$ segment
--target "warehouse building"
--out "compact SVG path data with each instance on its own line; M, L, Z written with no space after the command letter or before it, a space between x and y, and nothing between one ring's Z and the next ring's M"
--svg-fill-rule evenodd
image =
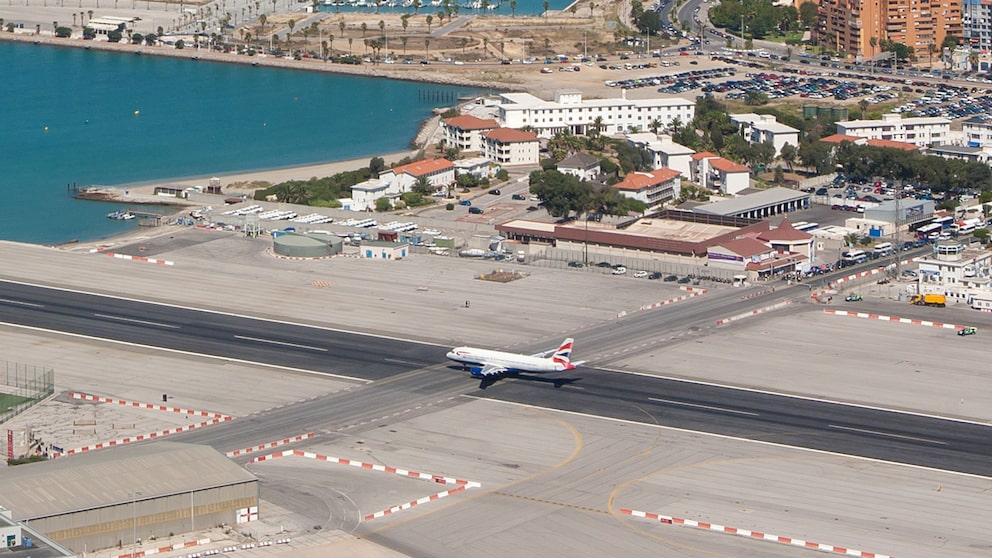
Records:
M52 461L9 467L0 478L0 505L9 510L13 520L25 523L60 544L78 553L103 548L132 546L144 541L222 524L234 524L257 518L258 484L254 476L210 447L170 442L155 442L85 453Z

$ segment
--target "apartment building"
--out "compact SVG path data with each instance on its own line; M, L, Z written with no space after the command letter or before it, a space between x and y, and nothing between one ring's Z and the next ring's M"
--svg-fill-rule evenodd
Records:
M600 134L610 135L651 129L656 123L665 128L676 120L685 125L694 119L695 101L681 98L659 98L627 100L625 91L621 90L621 98L583 100L581 92L573 90L555 91L552 101L547 101L527 93L505 93L500 95L497 118L503 127L519 129L529 127L541 137L551 138L558 133L567 133L583 135L597 127Z
M987 0L962 0L962 12L964 44L972 49L983 51L992 50L992 4Z
M935 50L934 56L938 58L945 36L961 37L964 31L962 9L962 0L819 0L817 37L822 45L850 56L870 58L880 53L882 48L877 44L871 45L871 37L884 38L907 45L921 61L929 59L931 44Z
M651 208L658 207L666 202L674 200L680 196L681 184L681 173L677 170L661 168L650 172L632 172L626 175L622 181L612 186L625 196L645 202Z
M753 113L745 113L743 114L733 114L729 115L732 123L738 126L740 133L749 144L753 145L757 143L769 143L773 145L776 156L780 155L783 146L787 144L797 148L799 144L799 130L778 122L774 115L761 115Z
M898 114L884 114L880 120L859 120L836 122L836 134L866 138L870 140L890 140L912 144L921 147L927 147L931 145L947 143L950 132L950 120L942 117L921 117L903 118Z

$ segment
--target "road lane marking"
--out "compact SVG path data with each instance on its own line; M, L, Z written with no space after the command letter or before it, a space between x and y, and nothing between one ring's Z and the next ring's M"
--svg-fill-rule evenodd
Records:
M172 329L180 329L180 326L175 325L136 319L103 314L94 314L95 317L110 319L124 322L140 324Z
M329 350L325 348L305 345L275 340L237 335L233 336L238 339L258 342L277 345L323 352L327 352Z
M737 414L751 416L760 416L759 413L743 411L721 407L690 403L657 398L647 398L651 401L666 403L683 406L706 409Z
M18 305L37 308L44 308L44 306L40 304L32 303L21 301L6 299L0 299L0 302Z
M0 326L4 326L19 329L49 333L79 339L85 339L125 346L142 348L176 354L194 356L229 363L234 363L261 367L332 378L370 384L374 382L373 380L328 372L312 370L232 357L222 356L131 342L93 336L7 322L0 322Z
M827 425L835 429L882 436L887 437L917 441L934 444L943 445L948 445L947 442L912 436L902 435L867 429L858 428L832 424Z

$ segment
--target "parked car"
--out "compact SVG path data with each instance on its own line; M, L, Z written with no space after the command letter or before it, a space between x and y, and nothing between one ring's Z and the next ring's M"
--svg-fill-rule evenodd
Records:
M644 278L648 277L649 273L647 271L639 270L634 272L633 277L638 278Z
M471 214L483 214L484 212L483 208L473 206L468 208L468 212Z
M687 284L691 282L691 277L687 276L679 279L678 279L677 283L682 284Z
M647 276L649 280L657 280L662 278L663 274L660 272L654 272Z
M473 203L469 200L463 200L459 201L459 204L463 206L471 206L472 204Z
M678 277L675 275L669 275L665 277L664 277L663 281L666 282L673 282L678 280Z
M850 302L858 302L863 301L863 299L862 295L858 294L850 294L845 297L845 301Z
M511 198L514 200L526 200L526 196L522 194L518 193L514 193L516 194L512 194Z
M576 268L580 268L584 267L584 263L577 261L569 261L567 265L570 267Z
M604 268L609 268L614 266L610 263L605 261L601 261L596 264L597 267Z
M492 195L501 195L501 193L499 189L490 189L488 193Z
M622 275L627 273L627 269L623 266L618 266L613 268L614 269L610 272L614 275Z

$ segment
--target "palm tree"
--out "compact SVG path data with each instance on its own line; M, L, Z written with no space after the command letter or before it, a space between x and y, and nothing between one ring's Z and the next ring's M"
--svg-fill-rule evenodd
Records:
M463 37L459 39L459 43L462 49L463 53L463 58L465 55L465 49L468 43L469 42L467 38Z
M367 23L363 22L361 25L362 37L364 38L366 35L368 28L368 27Z
M378 22L378 26L380 30L380 32L384 34L385 23L383 19Z
M433 22L433 16L431 15L427 15L426 18L426 22L428 26L428 33L432 32L431 31L431 27Z
M413 6L415 10L415 14L417 14L421 5L422 5L421 0L413 0Z
M938 51L936 46L933 42L929 42L927 46L929 57L929 67L932 71L933 54Z
M52 25L53 27L53 36L57 31L58 27L58 23L57 21L53 21Z
M548 0L543 1L543 14L546 19L548 10L549 10L550 4Z
M591 18L594 14L594 11L596 7L597 7L595 3L591 2L590 5L590 16Z
M517 4L516 0L510 0L511 17L515 17L515 10L517 6Z
M290 19L287 23L288 29L289 27L289 32L287 35L287 40L289 37L293 32L296 22L294 19Z
M761 105L767 103L768 97L762 91L755 89L751 89L746 92L745 103L751 106L757 105Z
M979 65L980 57L977 52L973 52L968 56L969 66L969 70L977 70Z
M866 113L869 103L866 99L862 99L858 101L858 106L860 110L862 119L866 119Z
M425 45L425 52L426 50L425 60L429 60L429 53L430 39L426 37L424 41Z
M404 32L405 34L409 25L409 14L404 14L401 18L401 24Z
M439 22L439 26L443 26L443 21L445 17L445 12L443 11L438 11L437 15Z
M488 45L489 39L485 37L483 39L484 52L483 53L483 59L486 59L488 54Z
M267 20L267 16L264 13L259 16L259 20L261 24L263 32Z
M72 14L73 18L73 26L76 26L76 14L74 13ZM3 26L3 21L4 20L0 19L0 28L4 27Z
M404 59L406 56L406 51L408 39L409 37L405 35L401 37L401 41L403 49L403 53Z
M349 56L351 56L352 52L352 50L353 38L351 37L348 38L349 52Z
M310 29L309 28L305 28L300 32L303 34L305 42L305 47L308 43L308 37L310 33Z
M346 30L346 25L344 21L343 20L339 22L338 26L342 36L344 36L345 28Z

